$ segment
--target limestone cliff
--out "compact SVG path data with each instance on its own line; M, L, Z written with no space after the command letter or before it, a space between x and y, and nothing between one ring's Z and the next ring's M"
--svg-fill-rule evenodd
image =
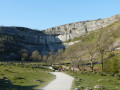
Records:
M30 53L35 50L37 50L42 54L49 54L47 53L51 50L53 50L57 52L58 49L65 49L65 46L61 43L65 41L66 41L75 37L79 37L87 32L102 28L103 27L107 27L105 26L109 25L114 22L119 20L120 19L120 15L116 15L108 18L95 20L87 21L82 21L74 23L67 24L55 27L50 28L42 31L33 30L28 28L18 27L7 27L1 26L0 29L0 49L4 48L6 52L8 52L12 53L14 51L19 51L21 49L25 49ZM2 45L3 44L5 45Z
M27 28L19 27L0 27L0 36L1 34L2 43L4 43L5 47L7 47L7 45L5 45L6 42L7 44L10 43L15 44L12 46L16 47L14 46L20 46L16 48L25 49L28 51L31 52L35 50L39 50L38 51L42 53L40 54L46 54L51 50L57 51L59 49L63 49L65 48L63 44L62 46L62 41L57 38L56 35L52 35L46 34L42 31L38 31ZM12 40L8 40L11 38L12 38ZM4 37L3 39L2 37L3 35ZM8 48L11 50L9 46Z
M114 22L119 20L120 18L120 14L116 15L115 15L108 18L102 19L93 20L89 21L82 21L74 23L71 23L55 27L50 28L45 30L45 33L53 35L55 34L59 35L57 37L62 41L66 41L70 39L73 39L75 37L79 37L87 32L99 29L103 27L107 27L105 26L109 25Z

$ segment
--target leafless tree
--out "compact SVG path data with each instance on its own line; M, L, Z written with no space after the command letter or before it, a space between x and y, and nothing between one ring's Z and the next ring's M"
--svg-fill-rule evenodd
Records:
M97 51L98 51L100 55L101 68L102 72L103 70L104 65L103 67L104 63L103 65L104 62L104 57L103 59L105 52L106 52L110 50L110 46L111 46L114 40L113 41L113 37L111 37L111 34L107 31L104 32L98 35L97 46Z
M35 61L41 61L42 57L38 51L36 50L37 51L33 51L31 57L30 58Z
M21 60L24 61L28 59L28 54L26 50L25 49L21 49L19 53L20 53Z
M59 49L57 54L55 56L56 62L60 64L64 59L64 53L63 49Z
M48 58L47 55L44 55L43 58L43 63L44 61L47 65Z
M55 51L50 51L49 54L48 59L48 63L52 66L53 65L55 61L54 57L54 53L53 52Z
M80 72L81 69L80 68L84 61L83 62L85 52L84 48L84 44L80 43L79 43L75 45L73 45L70 49L69 47L66 51L66 57L71 60L72 64L72 65L76 65Z
M94 65L95 56L96 52L96 43L92 42L87 42L89 43L86 43L85 47L86 45L86 51L88 54L88 60L90 61L91 65L91 71L93 71Z

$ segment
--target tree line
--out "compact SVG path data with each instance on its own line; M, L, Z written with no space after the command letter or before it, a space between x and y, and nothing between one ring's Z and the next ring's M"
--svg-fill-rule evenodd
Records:
M21 49L23 50L20 50L19 55L20 60L23 61L29 61L42 62L46 63L47 65L51 65L51 66L56 63L60 63L63 59L63 56L64 52L63 54L64 50L63 49L59 49L58 52L59 53L56 53L52 50L50 51L48 55L43 55L38 52L40 51L35 50L35 52L34 50L30 56L25 49Z
M23 49L19 50L19 51L20 52L15 52L17 51L16 47L15 50L16 51L10 54L12 57L18 60L25 61L32 61L43 62L47 64L48 65L54 65L56 63L61 63L62 60L67 60L71 61L71 65L74 66L76 66L80 71L82 66L83 67L86 63L90 63L91 72L92 71L94 71L94 64L96 61L100 63L101 65L101 71L111 72L119 72L120 67L120 63L119 56L115 55L116 54L112 51L114 50L113 44L116 39L120 37L120 30L118 29L114 30L110 29L112 30L97 30L97 32L94 32L88 33L80 38L80 42L71 46L70 46L64 50L62 49L58 50L58 53L56 53L52 50L50 51L48 55L43 55L39 53L40 52L36 50L31 53L31 54L26 51L28 50ZM7 47L6 46L9 46L5 41L6 40L10 42L14 41L14 38L10 36L1 36L0 42L0 56L2 56L3 52L8 53L3 49ZM13 42L10 46L10 48L8 47L8 49L13 50L11 47L13 44ZM4 44L5 42L5 45Z
M118 57L114 57L114 52L111 56L111 59L110 57L109 59L110 55L106 55L112 53L114 49L113 44L115 40L115 36L114 38L113 33L107 30L105 31L103 31L95 33L94 32L89 35L84 36L82 37L80 42L74 45L69 47L69 48L65 50L66 58L70 60L71 60L72 64L78 67L79 70L81 70L81 69L86 63L90 63L91 72L92 71L94 71L94 63L97 62L101 64L101 71L112 72L118 73L120 68L120 59Z

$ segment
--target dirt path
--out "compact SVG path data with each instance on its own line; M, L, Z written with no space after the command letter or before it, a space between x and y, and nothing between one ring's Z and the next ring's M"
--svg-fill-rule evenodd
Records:
M72 85L72 81L73 83L74 78L64 73L60 72L50 72L55 75L56 75L56 79L54 80L42 89L40 90L70 90L70 89Z

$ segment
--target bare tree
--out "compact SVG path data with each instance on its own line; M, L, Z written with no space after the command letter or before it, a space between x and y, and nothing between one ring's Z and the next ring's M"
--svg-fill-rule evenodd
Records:
M103 65L104 61L103 56L104 58L104 53L108 51L109 51L110 47L111 46L113 42L113 38L112 38L110 33L107 31L104 32L100 34L99 34L97 42L97 51L98 51L100 55L101 69L103 72L103 68L104 66Z
M80 72L81 69L80 68L83 63L84 55L85 54L84 45L83 43L79 43L77 44L76 44L67 49L65 53L67 58L71 60L72 64L72 65L76 65Z
M62 60L64 60L64 53L63 49L59 49L57 55L56 53L55 58L57 63L61 63Z
M54 56L53 51L50 51L49 54L48 59L48 63L52 66L54 63Z
M43 58L43 63L44 61L47 65L48 58L47 55L44 55Z
M79 43L79 45L78 43L75 51L75 61L77 66L79 70L81 70L80 67L84 64L85 54L86 53L85 49L85 45L83 43Z
M86 45L86 52L88 53L88 57L91 64L91 71L93 71L94 66L94 62L96 51L96 44L93 42L90 42L86 43L85 47Z
M38 51L36 50L37 51L33 51L31 57L30 58L35 61L41 61L42 57Z
M20 57L22 61L24 61L28 59L28 54L26 50L25 49L21 49L19 53L20 53Z

